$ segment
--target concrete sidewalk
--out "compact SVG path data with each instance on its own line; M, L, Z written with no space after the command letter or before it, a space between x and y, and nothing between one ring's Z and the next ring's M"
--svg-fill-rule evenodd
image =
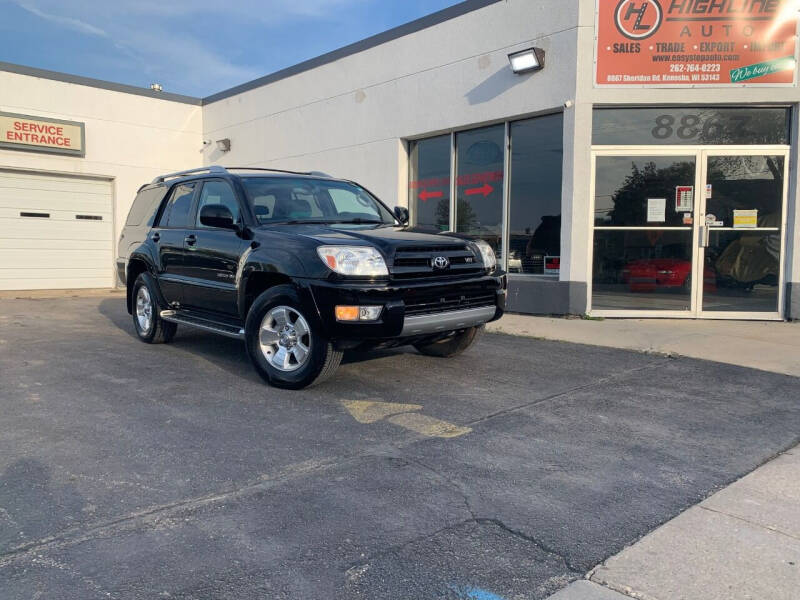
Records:
M553 596L549 600L623 600L630 597L642 600L797 600L800 587L800 449L795 447L665 524L636 543L592 570L587 580L577 581Z
M594 320L554 318L512 314L507 314L500 320L487 326L488 331L553 340L666 354L674 354L753 368L800 377L800 323L756 321L660 319L616 319Z

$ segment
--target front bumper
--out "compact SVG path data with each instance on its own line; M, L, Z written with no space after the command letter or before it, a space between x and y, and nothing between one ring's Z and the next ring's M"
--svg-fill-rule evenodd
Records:
M346 281L305 280L301 284L307 289L323 329L329 338L338 341L375 341L437 335L482 324L500 318L505 308L507 282L505 274L494 274L475 278L444 281L416 281L365 283ZM336 320L335 305L380 305L384 308L378 321L342 322Z

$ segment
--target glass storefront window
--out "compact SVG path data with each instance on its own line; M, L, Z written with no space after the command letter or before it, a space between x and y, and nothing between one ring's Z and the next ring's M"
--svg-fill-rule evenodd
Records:
M487 242L491 245L499 259L501 259L502 233L505 125L499 125L490 127L462 132L456 134L456 231Z
M420 228L453 229L470 237L488 241L500 261L508 254L508 270L512 273L558 276L560 271L561 200L563 151L563 115L558 113L409 142L409 201L411 224ZM455 215L450 215L450 190L454 187L456 191ZM508 186L504 186L507 162L510 170ZM508 130L510 152L506 154L506 134ZM455 169L455 182L451 177L452 164ZM509 222L507 231L504 216Z
M662 107L658 108L606 108L593 110L593 145L704 145L741 144L746 145L769 144L789 144L789 109L784 107L764 107L750 108L728 107Z
M522 273L558 275L560 263L561 203L563 148L563 114L556 114L510 123L511 152L510 165L510 196L508 270L512 273Z
M428 227L444 231L448 230L450 225L450 202L451 138L449 134L437 137L410 142L410 163L409 204L412 224L424 228Z

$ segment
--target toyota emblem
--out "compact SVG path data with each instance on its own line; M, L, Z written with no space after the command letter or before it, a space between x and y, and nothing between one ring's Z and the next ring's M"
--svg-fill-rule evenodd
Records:
M450 264L450 262L448 258L444 256L437 256L431 260L431 265L434 269L438 269L440 270L448 268Z

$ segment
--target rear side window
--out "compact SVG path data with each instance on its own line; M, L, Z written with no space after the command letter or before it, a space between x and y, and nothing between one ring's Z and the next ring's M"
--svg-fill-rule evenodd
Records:
M131 226L133 227L141 225L147 220L152 220L165 191L163 187L157 187L143 190L138 193L129 212L126 222L126 226Z
M189 214L191 210L195 186L194 182L186 184L180 184L173 188L171 195L162 220L162 226L173 228L187 228L189 225Z

